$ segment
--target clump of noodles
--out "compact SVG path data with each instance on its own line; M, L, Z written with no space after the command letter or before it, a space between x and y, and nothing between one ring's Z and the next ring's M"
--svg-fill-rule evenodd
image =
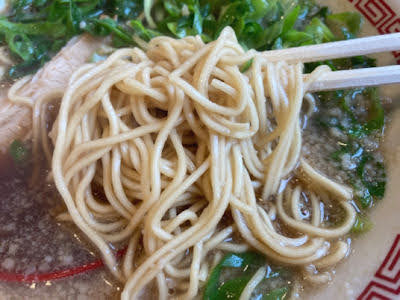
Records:
M157 37L149 42L146 53L137 48L118 50L103 62L86 65L74 73L64 94L58 116L52 133L55 144L52 161L52 170L55 183L66 204L71 218L99 249L112 273L125 283L122 299L134 299L149 283L156 284L160 299L166 299L171 288L188 300L196 296L215 263L224 251L243 252L252 247L275 261L303 268L310 280L321 283L329 277L324 273L313 275L314 270L327 270L345 257L349 249L341 238L352 228L356 213L351 205L352 193L349 188L334 182L311 167L301 156L301 110L304 98L312 103L312 96L306 93L311 82L328 71L328 67L319 67L304 81L302 64L270 63L261 53L244 51L237 41L233 29L224 28L217 41L204 44L199 36L177 40L167 37ZM343 221L333 227L328 225L319 207L328 202L342 209ZM127 250L120 265L114 257L110 242L128 244ZM250 295L265 271L260 268L242 293ZM245 73L240 72L240 63L253 58L251 68ZM106 201L97 198L96 188L105 194ZM284 224L285 230L278 229L278 224ZM304 217L304 209L310 213Z

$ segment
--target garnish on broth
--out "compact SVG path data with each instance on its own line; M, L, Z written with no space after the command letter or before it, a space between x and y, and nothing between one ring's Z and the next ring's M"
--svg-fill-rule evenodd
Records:
M312 0L291 1L240 0L230 1L204 1L194 0L178 1L172 0L156 2L153 7L155 23L155 28L149 28L144 18L143 1L97 0L93 1L61 0L47 0L40 1L25 0L21 1L13 1L8 15L0 20L0 32L1 42L8 45L16 63L9 71L10 77L17 78L25 74L34 72L60 50L71 37L86 32L96 36L112 36L114 47L120 47L136 45L132 36L136 35L146 41L158 35L167 35L181 38L190 35L201 35L204 41L214 40L225 26L232 26L240 42L244 47L262 50L305 45L333 41L336 37L325 23L331 24L346 38L354 37L358 33L362 20L358 13L331 14L326 7L317 7Z

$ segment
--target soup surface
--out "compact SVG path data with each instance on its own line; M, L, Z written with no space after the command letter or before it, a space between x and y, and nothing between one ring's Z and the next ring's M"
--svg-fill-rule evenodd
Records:
M95 251L71 222L58 222L55 217L63 205L58 193L52 184L46 183L46 173L42 173L40 182L31 187L31 166L15 166L10 160L2 164L0 187L0 204L2 208L0 212L1 235L0 248L0 288L2 292L2 297L9 299L24 297L39 299L44 295L49 298L54 297L61 299L109 299L119 294L120 288L108 271L97 264L92 271L84 271L99 260L99 254ZM66 278L55 280L58 276L63 277L63 273L70 274ZM36 278L41 282L29 282L31 278Z

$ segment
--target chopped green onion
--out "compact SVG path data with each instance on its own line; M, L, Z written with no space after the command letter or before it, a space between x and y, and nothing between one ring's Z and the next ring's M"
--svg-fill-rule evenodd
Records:
M29 157L29 152L25 146L22 141L18 140L14 140L11 144L9 148L9 152L11 156L15 163L20 164L26 163Z
M263 296L262 300L284 300L287 295L289 291L290 290L286 287L282 287L284 288L277 288L275 289Z
M263 267L267 268L266 276L258 286L262 295L264 295L262 299L285 299L289 294L289 286L288 282L292 275L285 269L272 267L268 265L265 257L258 253L254 252L246 252L244 253L231 253L226 255L212 271L209 277L204 293L203 299L211 300L228 299L234 300L239 299L241 294L249 281L259 268Z
M372 229L373 225L372 221L366 216L361 214L357 214L356 220L353 226L351 231L356 234L361 234L367 232Z
M244 73L248 70L249 70L253 62L253 59L251 59L249 60L243 64L240 68L240 72Z

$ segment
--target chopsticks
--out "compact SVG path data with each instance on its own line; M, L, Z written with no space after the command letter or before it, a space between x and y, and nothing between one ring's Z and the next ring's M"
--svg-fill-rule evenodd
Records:
M400 50L400 33L395 33L354 39L307 46L296 47L285 49L265 51L260 54L270 62L284 61L291 63L301 62L307 63L349 57ZM373 86L400 83L400 66L389 66L387 67L380 67L331 72L326 74L311 85L311 91L316 91L340 89L367 86ZM255 57L258 52L254 50L249 50L246 54L239 57L234 55L222 57L221 61L228 64L237 65L243 64Z
M311 84L308 90L312 92L342 89L351 88L383 85L400 83L400 66L394 65L396 66L389 66L369 68L340 71L329 72ZM307 73L303 77L308 78Z
M291 63L300 61L304 63L320 61L348 57L400 50L400 33L389 34L329 43L271 51L264 52L263 55L270 61L275 61L284 60ZM312 84L309 88L310 91L317 91L341 89L368 86L375 86L400 83L400 65L358 69L331 72L327 73ZM307 74L304 74L305 78L307 78Z
M285 61L289 63L292 63L300 61L304 63L321 61L356 56L400 50L400 32L389 34L381 35L327 43L308 46L296 47L279 50L264 51L262 55L270 61Z

